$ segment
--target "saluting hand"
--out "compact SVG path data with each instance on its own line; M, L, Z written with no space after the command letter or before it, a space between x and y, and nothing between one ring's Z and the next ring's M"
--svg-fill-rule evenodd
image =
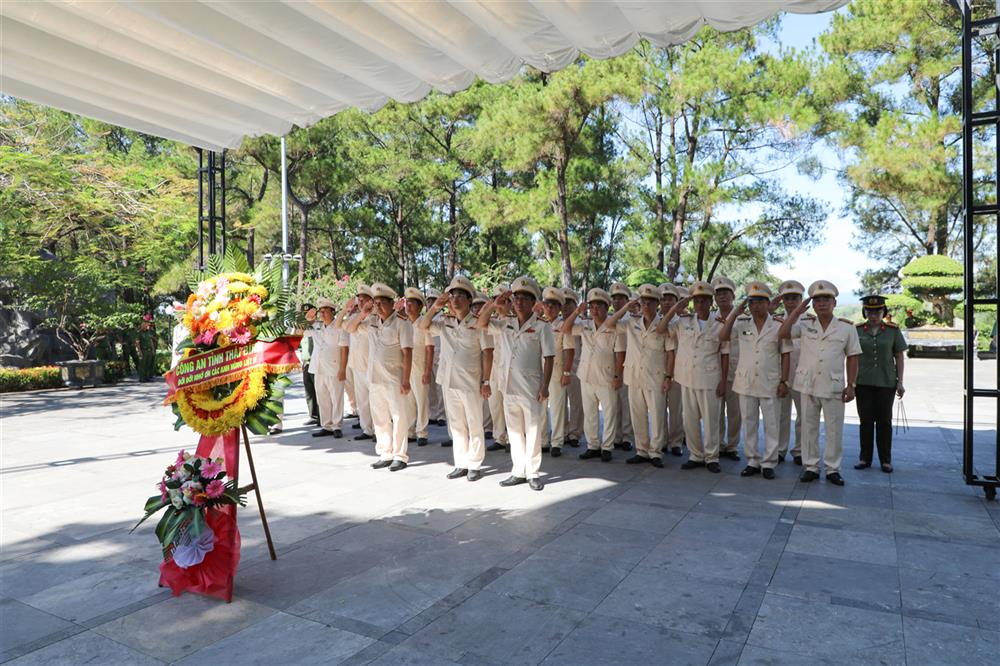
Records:
M773 314L781 304L782 302L781 296L776 296L770 300L768 310L770 314Z
M358 303L358 298L355 296L348 299L344 306L349 313L353 313L357 309Z
M536 301L532 309L533 313L537 315L542 315L543 313L543 308L541 303Z
M796 307L795 312L800 315L805 312L808 308L810 304L812 299L811 297L807 297Z
M406 307L406 302L405 298L398 298L394 304L393 308L396 312L400 312Z
M448 304L449 300L449 296L447 293L443 293L434 300L433 306L434 309L439 310L443 308Z

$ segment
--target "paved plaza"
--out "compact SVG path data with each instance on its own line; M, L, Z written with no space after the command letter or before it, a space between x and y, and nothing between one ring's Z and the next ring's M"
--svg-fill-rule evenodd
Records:
M180 448L193 449L198 438L188 428L174 433L170 411L160 405L164 384L127 384L83 391L47 391L2 396L2 523L0 559L0 661L15 664L300 664L983 664L996 662L1000 646L1000 506L964 484L961 475L961 362L912 359L907 370L909 433L896 435L893 475L850 469L858 453L855 419L849 419L845 447L846 487L797 483L798 468L787 461L774 481L737 476L744 463L723 460L723 474L678 470L681 458L667 456L667 469L625 465L621 451L612 464L577 460L576 449L543 461L545 491L497 487L509 468L507 453L488 453L488 476L475 483L445 480L452 450L439 446L445 429L433 427L430 447L411 446L411 466L398 474L367 467L374 458L372 443L309 437L300 390L292 391L284 434L253 438L254 456L279 560L269 561L254 501L240 515L243 553L233 604L191 595L175 598L157 586L158 547L151 522L128 535L161 473ZM982 412L982 445L993 443L992 412Z

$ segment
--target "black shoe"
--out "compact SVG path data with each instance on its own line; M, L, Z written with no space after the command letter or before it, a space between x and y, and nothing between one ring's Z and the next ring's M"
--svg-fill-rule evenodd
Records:
M506 449L501 443L494 442L486 447L486 451L500 451Z
M408 466L406 462L397 460L392 462L388 470L392 472L399 471L404 469Z
M319 431L312 433L312 437L316 437L335 436L335 432L323 429Z
M506 479L500 482L499 485L503 487L510 487L527 483L527 479L523 477L511 476Z
M589 448L579 455L579 459L585 460L588 459L601 457L601 451L598 449L589 449Z
M391 466L393 464L392 461L386 460L380 460L370 465L374 469L379 469Z
M541 448L541 452L543 453L547 453L551 450L551 446L547 445Z
M447 440L443 441L442 440L441 445L443 447L452 447L454 442L450 439Z
M335 429L333 432L333 436L338 439L343 437L342 431L339 429Z
M319 423L319 419L317 418L310 418L303 424L307 426L312 425L318 425Z
M661 458L652 458L651 457L650 462L653 467L660 468L664 468L664 464Z
M279 434L284 430L280 424L276 424L269 427L267 431L269 435L274 435Z
M784 463L786 459L786 454L782 454L778 456L777 460L777 464L782 464Z
M359 430L361 429L361 425L358 423L352 425L352 429Z
M435 423L439 426L445 426L446 424L446 420L444 419L438 419Z
M726 458L731 460L738 461L741 459L737 451L723 451L720 453L720 457Z
M484 435L484 439L487 440L492 440L494 439L492 431L485 431Z
M819 474L815 472L806 470L799 476L799 481L804 483L808 483L813 481L819 479Z
M793 463L796 465L801 466L802 464L802 457L799 455L795 455L797 456L793 456Z
M467 475L470 472L464 468L455 468L445 476L448 479L455 479L460 478Z
M741 471L740 476L743 477L748 477L756 475L761 473L761 469L757 467L748 465Z
M483 475L481 470L469 470L467 475L467 479L470 483L479 480Z
M353 441L362 441L369 440L373 439L372 435L363 432L353 437Z
M721 473L721 468L718 462L710 462L706 464L707 470L712 473Z
M826 475L826 480L831 483L837 486L844 486L845 482L843 478L840 473L836 472Z
M639 464L650 463L651 459L647 457L636 454L626 459L625 462L627 464Z
M683 470L688 470L707 466L704 462L687 460L689 461L684 462L680 467Z
M355 413L351 413L353 414L348 414L343 417L346 419L354 419L359 418L359 415Z
M417 441L417 438L415 437L408 436L407 438L407 442L409 443L413 443Z
M613 448L620 450L628 451L632 450L632 444L626 440L622 442L614 443Z
M580 446L579 439L575 438L570 438L565 440L565 444L571 447L576 448Z
M775 477L775 473L773 468L764 468L762 472L763 479L773 480Z
M871 463L869 462L868 462L861 461L854 465L854 469L857 470L867 469L867 468L871 467Z
M611 450L601 450L601 458L602 462L611 462L613 458Z
M555 446L551 447L551 457L560 457L562 453L561 451L561 447L558 447Z
M538 478L531 478L528 482L530 488L535 491L541 491L544 487L543 482Z
M416 441L417 441L417 446L418 446L422 447L427 445L429 440L425 437L418 437Z
M670 449L671 454L678 457L682 456L682 448L678 446L675 446Z

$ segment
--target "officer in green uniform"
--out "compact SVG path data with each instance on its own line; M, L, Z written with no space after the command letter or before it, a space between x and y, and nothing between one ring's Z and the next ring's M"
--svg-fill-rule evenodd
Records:
M903 385L904 361L907 344L898 326L885 320L887 310L884 297L879 295L868 295L861 300L866 321L856 325L861 351L856 391L857 409L860 422L860 458L854 469L865 469L871 466L873 459L873 450L876 446L882 472L891 473L892 413L893 402L896 396L902 397L905 392Z

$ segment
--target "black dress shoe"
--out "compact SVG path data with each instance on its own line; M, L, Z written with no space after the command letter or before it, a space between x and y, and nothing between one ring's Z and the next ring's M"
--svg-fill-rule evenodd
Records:
M428 443L428 439L425 437L418 437L416 441L417 441L417 446L421 446L419 447L426 446Z
M740 476L743 477L748 477L756 475L761 472L760 468L753 466L748 465L741 471Z
M693 461L689 460L685 462L679 467L683 470L688 470L707 466L703 461Z
M506 479L500 482L499 485L503 487L510 487L527 483L527 479L523 477L511 476Z
M867 468L871 467L871 463L869 462L868 462L861 461L854 465L854 469L857 470L867 469Z
M454 442L450 439L447 440L443 441L442 440L441 445L443 447L452 447Z
M538 478L531 478L528 482L530 488L535 491L541 491L544 487L544 483Z
M651 459L647 457L636 454L630 457L625 460L626 464L641 464L650 463Z
M482 478L483 474L480 470L469 470L467 476L467 481L472 482L477 481L478 479Z
M721 468L718 462L710 462L706 464L707 470L712 473L721 473Z
M494 439L492 431L485 431L484 435L484 439L487 440L492 440Z
M773 480L775 477L775 473L773 468L764 468L762 472L763 479Z
M352 425L352 429L359 430L361 429L361 425L358 423L356 423Z
M374 469L379 469L391 466L393 461L385 460L380 460L370 465Z
M404 469L408 466L406 462L397 460L392 462L388 470L392 472L399 471Z
M812 471L806 470L799 476L799 481L804 483L808 483L818 479L820 474Z
M731 451L722 451L720 454L721 457L736 461L740 461L740 457L737 451Z
M626 440L622 442L616 443L614 445L614 449L625 450L623 451L628 451L632 450L632 444Z
M801 466L802 464L802 457L799 455L795 455L797 456L793 456L793 463L796 465Z
M653 467L660 468L664 468L664 464L661 458L652 458L651 457L650 462Z
M547 445L546 445L541 448L541 452L543 453L547 453L551 450L551 446Z
M670 451L672 455L679 457L683 455L682 450L682 448L678 446L674 446L676 447L671 447Z
M460 478L467 475L470 472L464 468L456 468L449 472L446 476L447 479L455 479Z
M589 448L579 455L579 458L583 460L601 457L601 451L598 449L589 449Z
M338 439L343 437L342 431L339 429L335 429L333 432L333 436Z
M611 450L601 450L601 458L602 462L611 462L613 458Z
M565 440L565 444L571 447L576 448L580 446L579 439L575 438L569 438Z
M415 437L408 436L407 438L407 442L409 443L413 443L416 442L417 438Z
M351 413L344 416L345 419L354 419L359 418L359 415L355 413Z
M502 444L495 442L486 447L486 451L498 451L506 449Z
M312 436L315 437L336 436L335 435L334 431L330 431L324 429L319 431L312 433Z
M369 440L373 439L372 435L363 432L353 437L353 441L362 441Z
M826 475L826 480L831 483L837 486L844 486L845 482L843 478L840 473L836 472Z
M446 420L444 419L438 419L435 423L439 426L445 426L446 424Z
M778 456L777 460L777 464L783 464L786 460L786 456L783 454Z
M552 447L551 448L551 457L560 457L562 453L561 451L561 447L554 446Z

